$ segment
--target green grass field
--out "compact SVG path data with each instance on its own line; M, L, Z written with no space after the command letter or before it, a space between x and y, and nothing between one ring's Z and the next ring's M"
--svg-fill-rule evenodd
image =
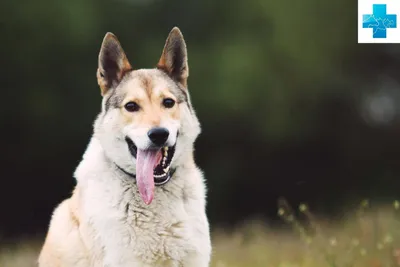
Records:
M221 267L332 267L391 267L400 266L400 203L396 201L390 205L374 209L369 208L369 202L363 201L358 209L349 214L340 221L331 222L318 218L308 210L308 206L300 205L297 209L293 209L283 201L278 212L284 222L292 230L278 230L269 228L259 221L248 221L231 233L220 229L212 232L213 242L213 250L212 267ZM37 257L41 242L23 241L15 245L3 246L0 252L0 267L29 267L34 266Z

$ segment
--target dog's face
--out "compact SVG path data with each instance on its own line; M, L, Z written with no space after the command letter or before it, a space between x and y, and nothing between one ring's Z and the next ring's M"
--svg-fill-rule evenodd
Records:
M182 35L178 28L174 28L169 35L156 68L133 70L120 44L115 36L109 33L105 36L99 56L99 65L97 76L103 98L102 111L95 123L95 135L100 141L109 159L119 166L135 174L140 193L144 202L148 204L152 201L154 192L154 185L166 183L171 177L171 169L181 164L185 153L192 150L193 143L200 131L199 123L191 106L187 86L188 70L186 46Z

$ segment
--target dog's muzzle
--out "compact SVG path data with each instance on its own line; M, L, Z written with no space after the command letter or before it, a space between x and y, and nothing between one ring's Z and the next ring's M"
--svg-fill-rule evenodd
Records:
M173 146L169 146L171 147L165 146L160 149L162 154L161 160L159 162L155 167L153 172L154 180L155 185L162 185L168 182L172 176L173 172L171 169L171 163L175 152L176 144ZM137 147L133 141L128 137L125 138L128 148L132 156L136 159L137 159L137 154L138 150ZM158 132L156 135L159 134ZM165 143L165 141L162 142Z

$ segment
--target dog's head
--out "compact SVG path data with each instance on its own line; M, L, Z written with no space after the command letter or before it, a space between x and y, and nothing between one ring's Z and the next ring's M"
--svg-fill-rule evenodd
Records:
M97 77L103 98L102 105L102 110L95 124L95 136L99 139L108 158L117 165L131 172L136 174L137 185L144 202L148 204L153 200L154 185L167 182L171 176L171 170L177 166L185 163L185 159L191 159L193 144L200 131L199 123L191 105L187 85L189 70L188 66L186 45L182 34L178 28L174 28L169 34L160 58L155 68L151 69L137 69L133 68L115 35L107 33L103 41L99 55L99 64L97 72Z

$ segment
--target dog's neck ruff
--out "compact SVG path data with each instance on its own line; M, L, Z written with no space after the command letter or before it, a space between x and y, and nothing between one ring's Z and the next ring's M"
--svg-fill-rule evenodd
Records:
M171 168L170 173L164 178L158 178L154 180L154 184L157 186L161 186L167 183L172 177L176 170L176 168ZM136 174L131 173L125 170L121 167L115 163L114 163L117 168L125 174L131 178L133 178L136 182Z

